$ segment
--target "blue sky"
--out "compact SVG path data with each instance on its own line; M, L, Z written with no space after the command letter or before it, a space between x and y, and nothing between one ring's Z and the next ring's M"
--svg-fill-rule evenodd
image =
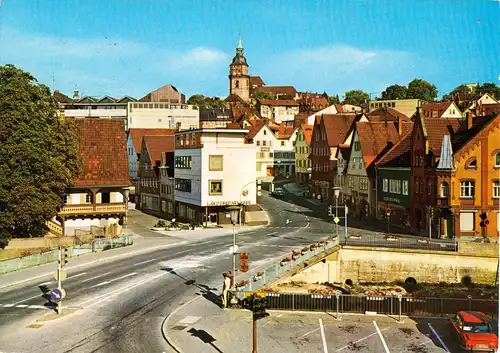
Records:
M121 96L127 94L139 98L164 84L171 83L188 96L197 93L222 96L228 95L228 65L234 53L240 31L251 75L260 75L268 85L293 85L299 90L342 94L349 89L362 89L375 95L392 83L406 84L414 78L423 78L435 84L442 95L461 83L482 82L500 82L500 1L490 0L288 0L284 1L262 0L245 1L239 0L84 0L0 0L0 64L11 63L34 74L39 81L70 95L77 84L81 94Z

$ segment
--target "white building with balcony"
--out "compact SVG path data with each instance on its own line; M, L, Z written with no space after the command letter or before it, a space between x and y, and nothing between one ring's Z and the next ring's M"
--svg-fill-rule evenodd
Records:
M127 125L129 129L133 128L162 129L175 129L180 130L197 129L199 126L199 111L196 106L184 104L174 104L162 102L129 102L128 107Z
M292 177L295 173L295 165L294 142L296 138L296 129L290 126L280 125L275 132L267 125L259 124L252 127L246 139L254 146L256 155L256 178L265 182L269 182L273 181L275 177Z
M255 163L256 159L254 146L245 142L245 136L249 130L225 128L227 129L201 129L177 132L175 136L174 172L175 178L175 188L174 192L175 204L175 215L176 219L202 224L212 224L226 223L230 222L226 217L229 205L255 205L257 194Z

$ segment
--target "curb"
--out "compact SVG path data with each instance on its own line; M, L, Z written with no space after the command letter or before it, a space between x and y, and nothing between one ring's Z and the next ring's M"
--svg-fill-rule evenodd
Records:
M135 251L129 252L122 254L111 256L106 258L98 259L78 265L72 267L68 267L67 270L71 270L96 263L103 262L116 259L123 257L132 255L144 252L146 252L158 249L172 247L182 245L188 243L188 241L183 241L177 243L157 246ZM48 272L36 276L14 282L9 283L4 285L0 285L0 289L1 289L17 285L37 279L52 275L54 272Z
M179 311L199 299L201 298L199 297L195 297L184 304L178 307L174 310L168 315L166 317L162 323L161 328L162 334L164 338L167 343L174 351L178 353L182 353L182 351L173 342L171 338L169 338L167 331L167 327L169 319Z

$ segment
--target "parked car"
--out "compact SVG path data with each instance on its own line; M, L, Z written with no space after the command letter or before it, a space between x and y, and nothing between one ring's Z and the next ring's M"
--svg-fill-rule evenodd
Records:
M493 331L488 318L486 317L484 313L475 311L460 311L451 318L451 322L455 331L457 334L462 348L470 352L495 352L498 347L498 337Z
M279 187L275 189L274 190L272 193L273 196L276 197L283 197L285 194L283 189Z

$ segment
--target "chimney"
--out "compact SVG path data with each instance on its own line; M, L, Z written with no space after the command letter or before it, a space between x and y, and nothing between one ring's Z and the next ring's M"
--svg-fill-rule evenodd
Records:
M467 129L471 129L473 125L473 121L472 112L467 112Z

